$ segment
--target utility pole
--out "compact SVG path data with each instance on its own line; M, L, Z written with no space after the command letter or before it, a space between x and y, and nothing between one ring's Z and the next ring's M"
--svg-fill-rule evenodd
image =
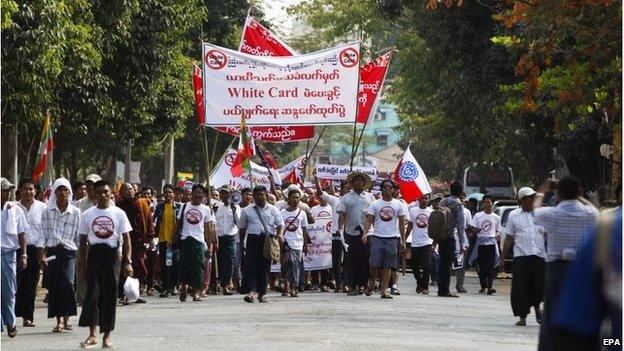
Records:
M169 138L169 142L165 152L165 183L173 184L173 180L175 176L174 174L175 170L174 169L174 138L172 134Z

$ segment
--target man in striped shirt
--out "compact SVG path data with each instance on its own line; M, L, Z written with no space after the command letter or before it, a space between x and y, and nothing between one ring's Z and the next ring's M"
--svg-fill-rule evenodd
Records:
M546 273L544 315L540 332L539 350L550 350L554 347L550 340L553 300L559 290L571 264L575 261L577 252L581 244L589 238L597 224L599 215L597 209L588 201L581 197L582 191L580 180L572 176L567 176L560 179L557 194L558 204L554 207L541 208L544 196L541 192L537 194L534 206L534 217L536 225L540 225L546 230Z

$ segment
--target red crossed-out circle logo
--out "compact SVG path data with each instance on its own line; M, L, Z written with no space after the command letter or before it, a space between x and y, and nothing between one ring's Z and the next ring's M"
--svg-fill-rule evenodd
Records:
M317 215L318 218L326 218L331 217L331 214L329 212L325 211L320 211Z
M285 223L289 225L287 225L286 230L293 232L297 230L299 228L300 224L300 223L299 219L293 216L286 218Z
M196 224L200 223L203 217L201 212L199 210L195 209L191 209L187 211L186 216L186 220L191 224Z
M342 66L346 67L348 68L353 67L358 64L359 56L358 52L355 49L351 48L347 48L343 50L342 50L339 55L339 60Z
M326 231L330 233L332 233L332 222L328 222L325 227Z
M416 216L416 226L419 228L427 228L428 224L428 217L426 214L422 213Z
M395 211L392 207L388 206L382 207L379 213L379 216L381 220L387 222L392 220L395 216Z
M208 51L205 56L205 62L209 69L218 70L223 68L226 65L227 61L227 56L222 52L218 50L213 49L213 50Z
M233 166L235 158L236 158L236 153L228 153L225 157L225 163L229 166Z
M93 220L92 225L92 231L98 238L102 239L106 239L112 236L114 232L114 222L110 217L106 216L99 216Z
M484 220L481 226L481 231L484 232L489 232L491 229L492 225L490 221L488 220Z

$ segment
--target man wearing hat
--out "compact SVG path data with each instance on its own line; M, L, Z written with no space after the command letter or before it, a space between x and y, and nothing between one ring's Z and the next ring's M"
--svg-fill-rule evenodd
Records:
M233 295L229 288L233 275L235 260L235 255L238 233L238 228L237 226L240 221L241 210L239 205L234 203L230 198L233 190L229 185L223 185L218 190L220 201L215 204L216 229L217 237L217 257L220 283L223 295Z
M372 184L372 180L367 174L360 172L352 172L347 178L347 182L350 186L351 190L341 198L337 211L339 214L339 229L345 233L345 241L348 246L347 252L345 258L345 264L348 278L351 289L349 296L356 296L367 287L369 276L369 254L367 245L362 240L362 236L369 233L364 233L364 228L366 221L366 215L371 203L376 200L373 195L367 191Z
M28 222L26 216L21 208L14 202L9 202L8 200L15 186L5 178L0 178L1 198L2 213L0 229L1 251L1 268L0 272L1 282L1 305L2 329L6 324L9 337L13 338L17 335L15 309L15 299L17 287L16 276L16 253L20 248L22 253L19 259L19 269L22 270L26 268L27 264L27 255L26 253L27 241L26 233L29 228Z
M544 295L545 263L544 231L542 227L535 224L533 212L533 205L536 191L529 187L523 187L518 192L520 207L509 214L506 229L506 236L499 266L503 266L505 257L513 247L513 272L511 296L511 302L513 314L521 319L515 325L520 326L526 326L526 317L530 312L531 307L534 308L537 322L541 324L542 314L539 304L543 301Z

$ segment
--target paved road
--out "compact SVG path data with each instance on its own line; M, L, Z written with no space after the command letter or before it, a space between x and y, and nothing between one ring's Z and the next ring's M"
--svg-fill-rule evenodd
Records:
M401 281L402 295L392 300L381 300L379 295L348 297L344 294L312 292L300 294L300 298L286 298L270 293L268 304L245 304L240 296L209 296L205 301L182 303L172 297L165 299L150 296L146 305L120 306L117 311L117 326L112 339L118 350L307 350L416 350L420 351L471 350L536 350L538 327L533 316L528 316L528 327L516 327L509 303L509 280L497 280L494 285L500 293L490 296L477 294L477 277L467 277L467 288L469 292L458 299L440 298L434 295L425 296L414 294L415 281L407 274ZM34 328L18 328L18 337L10 340L4 331L1 340L3 350L75 350L87 333L86 328L76 328L72 333L52 334L53 321L46 319L46 306L38 300ZM72 322L77 326L77 318L72 316Z

